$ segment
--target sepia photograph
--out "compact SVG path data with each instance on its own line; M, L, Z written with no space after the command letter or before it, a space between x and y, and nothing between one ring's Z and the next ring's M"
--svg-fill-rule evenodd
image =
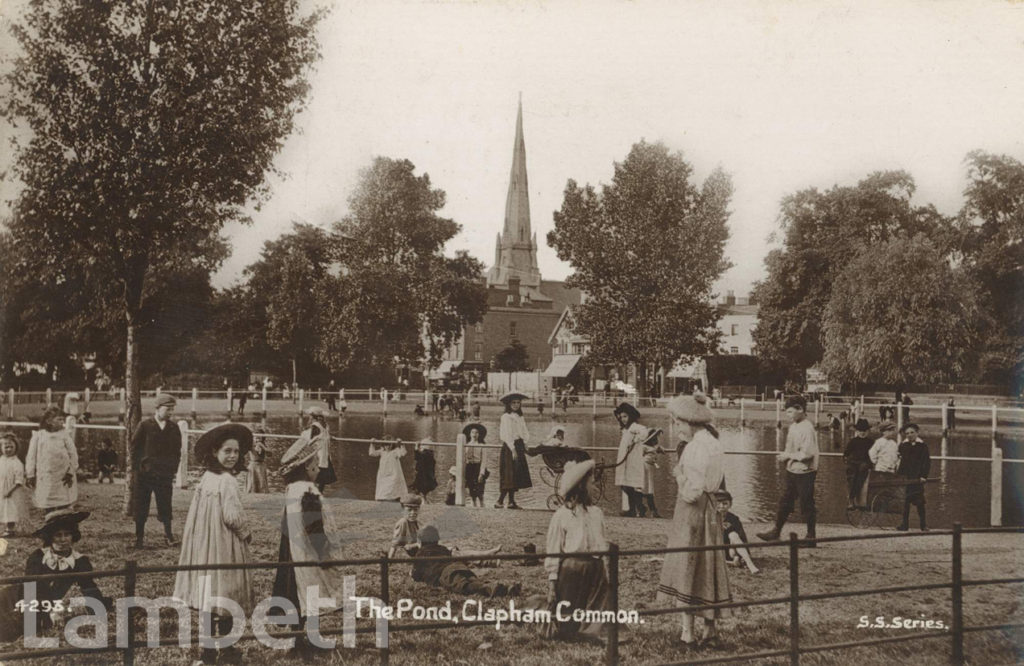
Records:
M489 664L1019 664L1024 658L1024 96L1024 3L1013 0L682 0L0 0L0 665Z

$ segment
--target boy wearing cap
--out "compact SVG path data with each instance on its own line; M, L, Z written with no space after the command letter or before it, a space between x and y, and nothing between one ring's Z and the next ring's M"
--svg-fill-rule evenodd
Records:
M418 536L419 546L411 547L410 552L414 560L422 560L413 563L411 575L413 580L444 588L455 593L467 595L476 594L489 597L504 596L517 596L522 587L517 583L510 587L502 583L486 583L481 581L465 562L449 562L423 559L454 556L483 557L495 554L501 550L501 546L482 551L464 551L447 548L439 544L439 532L432 524L419 529Z
M873 445L873 440L867 436L870 426L867 419L860 418L855 425L855 434L846 445L843 455L846 466L846 476L848 484L848 508L853 510L858 504L863 505L867 502L865 497L862 501L861 497L865 482L871 469L871 460L869 456L869 452Z
M179 545L171 530L172 514L172 485L181 457L181 436L178 426L171 420L177 400L169 394L158 394L156 401L156 410L153 417L143 420L134 434L131 442L132 458L132 468L135 475L134 495L136 536L135 548L143 548L145 526L149 513L151 498L155 494L158 518L163 523L166 543L170 546Z
M927 531L925 512L924 484L930 471L930 456L927 445L917 436L919 431L917 424L908 423L903 427L904 439L898 447L899 457L898 475L910 481L906 486L901 525L896 529L906 532L909 528L909 511L912 504L917 507L921 531Z
M401 498L401 504L405 514L395 524L391 546L388 552L388 557L393 558L400 548L404 547L407 551L417 543L419 530L418 515L423 499L418 495L411 493L406 493Z
M897 442L897 426L888 420L879 425L879 430L883 435L875 441L869 451L869 457L873 465L873 470L878 473L895 474L899 463L899 448Z
M814 496L814 488L819 455L819 450L814 426L806 418L806 404L802 397L794 397L787 400L786 411L792 422L787 432L786 447L779 455L779 459L786 462L785 478L786 482L784 493L780 501L774 528L770 531L756 534L761 540L774 541L779 539L782 528L799 498L800 510L806 520L807 530L806 538L813 542L808 547L814 547L813 540L816 536L816 510Z

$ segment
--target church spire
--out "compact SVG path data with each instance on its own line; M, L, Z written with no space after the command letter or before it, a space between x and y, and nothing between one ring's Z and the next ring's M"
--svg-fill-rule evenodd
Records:
M488 284L507 284L509 276L519 277L523 286L540 287L541 278L537 265L535 236L531 230L525 144L522 117L522 101L520 93L517 116L512 165L506 202L504 224L495 264L488 273Z

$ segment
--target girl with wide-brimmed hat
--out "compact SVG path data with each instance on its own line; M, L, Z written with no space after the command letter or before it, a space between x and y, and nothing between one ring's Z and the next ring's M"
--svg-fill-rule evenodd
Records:
M677 396L668 405L682 452L673 473L678 487L677 501L668 536L667 548L716 545L723 544L723 528L714 493L724 487L724 455L712 422L713 416L704 394L698 393L692 396ZM657 594L658 600L674 601L678 605L716 604L731 601L727 567L723 550L669 553L665 556ZM682 613L682 642L690 644L704 641L715 636L715 619L728 614L728 610L712 609L703 611Z
M483 507L485 483L490 473L483 465L483 446L487 432L486 427L479 423L469 423L463 429L463 434L467 441L464 449L465 471L464 479L473 506Z
M242 423L226 423L201 434L194 447L195 458L206 468L194 493L185 523L179 565L226 564L248 563L251 535L244 517L239 486L236 478L241 462L252 447L254 433ZM173 596L184 601L190 608L213 614L213 634L223 636L231 632L232 618L230 611L215 605L218 598L230 599L239 605L247 617L254 607L251 575L248 570L180 570L176 576ZM217 650L206 648L201 651L201 662L208 664L216 663Z
M590 489L590 482L595 464L593 460L566 463L558 485L558 493L564 502L553 514L547 534L546 553L577 553L605 551L609 547L605 536L603 511L593 505ZM566 558L546 557L544 563L548 578L548 605L555 609L561 602L568 602L569 608L562 607L562 616L571 616L576 609L606 611L610 594L604 562L598 556L580 555ZM564 637L579 633L588 638L597 639L603 625L597 622L585 623L569 621L557 623L554 628L555 637Z
M503 445L500 450L499 463L500 496L494 508L502 508L507 495L510 509L520 509L515 500L515 491L533 486L526 458L526 444L529 439L529 432L522 414L522 401L528 398L523 393L511 392L502 396L501 401L505 406L505 412L501 417L499 425L499 437Z
M91 575L94 569L88 557L73 548L81 539L80 523L89 516L89 512L60 509L46 513L44 525L33 534L42 540L42 547L34 551L28 556L25 569L26 575L69 573L80 574L74 578L35 582L31 584L25 584L23 597L28 606L25 612L34 617L37 630L43 630L52 626L53 620L61 614L61 601L76 583L79 587L82 596L98 600L109 608L111 604L110 599L102 594ZM37 612L30 602L34 600L41 602L42 612ZM30 594L34 585L35 595Z

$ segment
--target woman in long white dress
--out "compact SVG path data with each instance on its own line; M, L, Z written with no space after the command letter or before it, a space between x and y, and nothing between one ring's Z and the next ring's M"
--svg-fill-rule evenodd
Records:
M724 455L712 422L713 414L706 404L707 396L699 393L693 396L677 396L667 405L683 451L673 472L678 488L677 501L668 536L667 548L719 545L723 543L723 529L713 493L724 486ZM731 602L731 596L724 550L670 553L665 556L657 593L657 599L690 607ZM715 637L715 619L729 615L728 609L709 609L682 613L682 642L689 644L702 642Z

